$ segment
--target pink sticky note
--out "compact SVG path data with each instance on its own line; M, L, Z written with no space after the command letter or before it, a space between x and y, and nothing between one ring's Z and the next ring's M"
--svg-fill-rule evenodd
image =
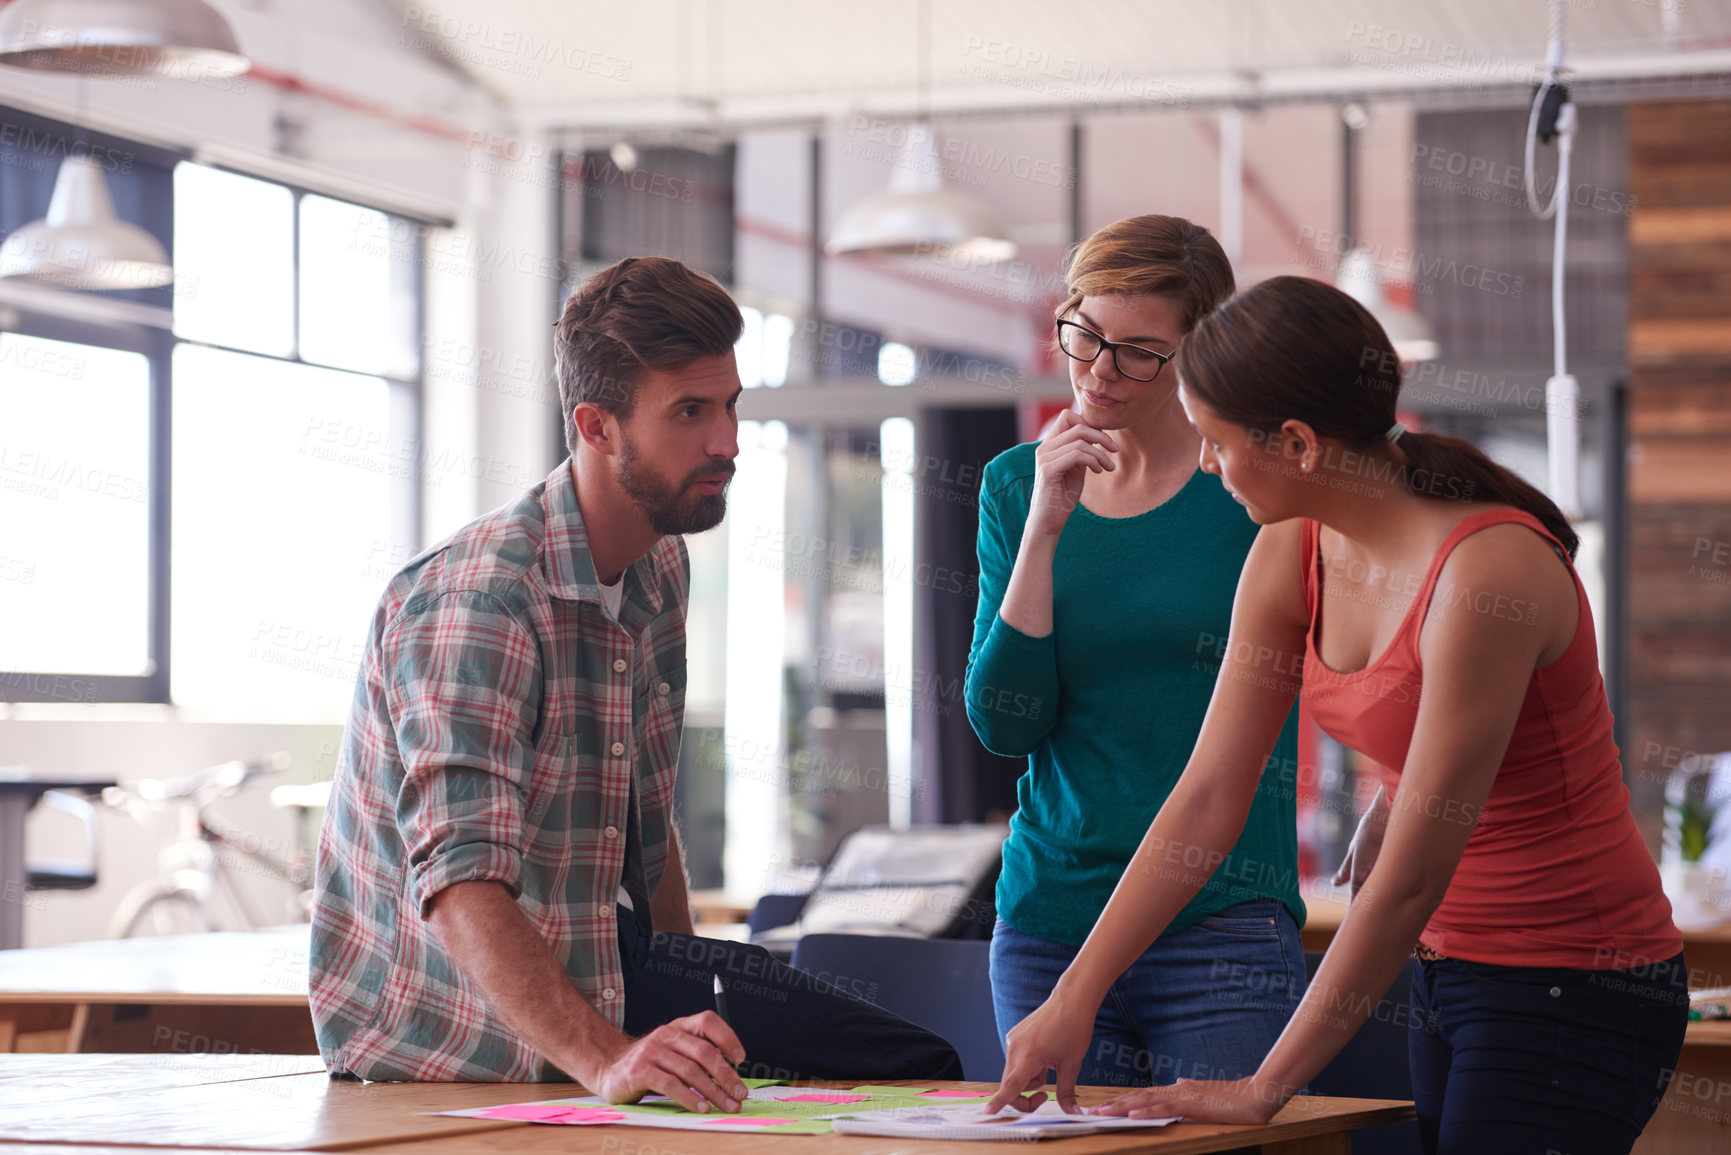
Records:
M808 1093L795 1096L787 1096L776 1100L783 1102L844 1104L854 1103L867 1101L871 1096L861 1094L839 1093Z
M775 1119L739 1116L728 1116L730 1117L715 1118L708 1121L711 1125L727 1125L770 1126L794 1123L797 1119Z
M924 1092L920 1097L933 1098L964 1098L968 1099L985 1098L990 1096L981 1093L950 1089L942 1089Z
M593 1107L584 1107L580 1108L572 1108L563 1115L549 1121L562 1123L585 1124L597 1124L617 1122L624 1120L624 1114L607 1108Z
M620 1113L606 1108L576 1106L568 1103L525 1103L505 1105L491 1108L479 1113L481 1117L532 1122L612 1122L624 1118Z

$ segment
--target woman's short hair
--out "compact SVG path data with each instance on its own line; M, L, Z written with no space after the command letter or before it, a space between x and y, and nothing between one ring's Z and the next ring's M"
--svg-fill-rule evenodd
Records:
M1071 313L1086 296L1154 294L1171 298L1179 304L1184 332L1188 332L1198 320L1233 295L1235 287L1234 273L1224 251L1207 229L1181 217L1150 214L1122 219L1104 227L1071 249L1065 261L1064 274L1068 298L1055 313L1060 319Z

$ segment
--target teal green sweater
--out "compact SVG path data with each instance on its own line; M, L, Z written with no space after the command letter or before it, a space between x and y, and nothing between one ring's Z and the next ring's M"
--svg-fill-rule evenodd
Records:
M1214 687L1239 575L1257 528L1214 476L1197 471L1171 500L1142 515L1114 520L1077 507L1060 536L1054 563L1053 633L1032 638L1005 623L998 614L1025 526L1035 474L1035 444L1006 450L985 469L980 500L978 609L966 683L967 713L984 746L1000 754L1027 757L997 890L998 915L1022 932L1073 945L1083 943L1137 847L1190 758ZM1281 900L1303 925L1296 856L1296 709L1267 764L1241 838L1202 890L1167 928L1175 932L1235 903L1262 898Z

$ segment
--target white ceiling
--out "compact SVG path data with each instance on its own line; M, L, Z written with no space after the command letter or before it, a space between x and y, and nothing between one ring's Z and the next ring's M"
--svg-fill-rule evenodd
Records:
M1544 0L854 0L421 0L379 0L398 14L404 44L441 55L493 92L527 124L555 127L700 126L843 119L856 114L906 116L918 110L921 72L930 79L926 106L937 113L1190 107L1243 98L1274 100L1377 94L1511 92L1530 84L1542 66L1548 25ZM1568 66L1585 80L1731 73L1731 2L1723 0L1573 0L1566 5ZM929 68L920 68L921 12L929 12Z

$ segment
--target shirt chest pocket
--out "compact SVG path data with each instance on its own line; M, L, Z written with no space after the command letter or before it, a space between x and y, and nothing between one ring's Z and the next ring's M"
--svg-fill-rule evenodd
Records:
M682 663L652 672L645 685L639 703L638 717L641 721L640 750L646 761L645 770L670 770L676 765L680 746L687 681L687 666Z

